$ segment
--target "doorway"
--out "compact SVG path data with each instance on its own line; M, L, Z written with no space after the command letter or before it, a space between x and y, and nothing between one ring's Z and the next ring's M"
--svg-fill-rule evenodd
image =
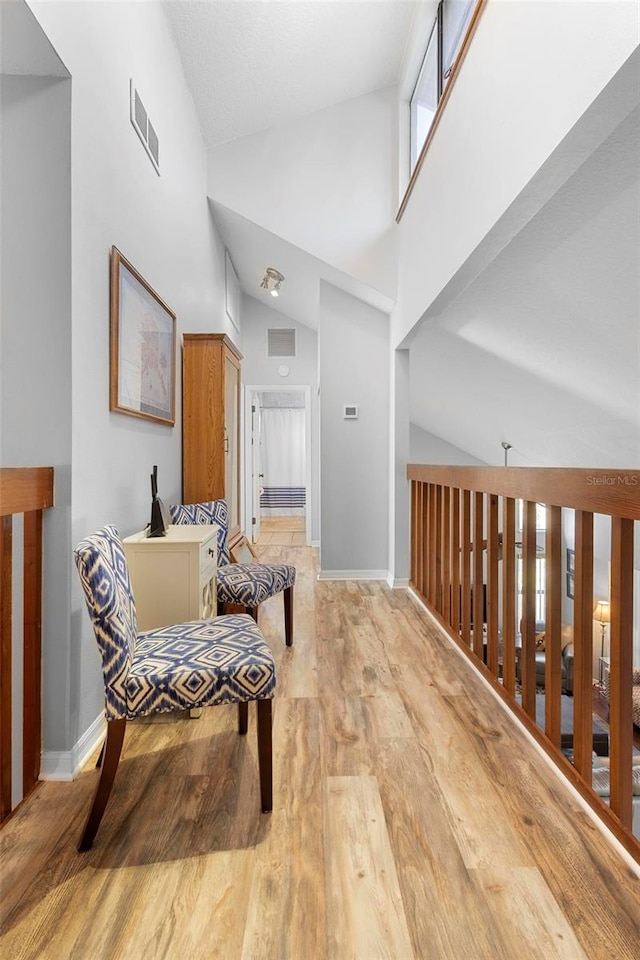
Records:
M301 519L307 544L311 543L311 485L310 386L248 385L245 389L245 531L254 544L260 539L262 520L268 520L271 527L281 518L294 518Z

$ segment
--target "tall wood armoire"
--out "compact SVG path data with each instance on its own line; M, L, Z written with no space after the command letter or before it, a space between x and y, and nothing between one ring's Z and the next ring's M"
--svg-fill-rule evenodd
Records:
M224 498L229 505L229 532L240 529L240 375L242 355L225 334L183 334L183 503L194 503Z

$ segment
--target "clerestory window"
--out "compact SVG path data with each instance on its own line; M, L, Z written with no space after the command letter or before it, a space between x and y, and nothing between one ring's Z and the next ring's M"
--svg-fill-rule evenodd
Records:
M477 0L440 0L422 64L410 102L411 128L411 172L413 172L436 115L438 105L447 87L473 15Z

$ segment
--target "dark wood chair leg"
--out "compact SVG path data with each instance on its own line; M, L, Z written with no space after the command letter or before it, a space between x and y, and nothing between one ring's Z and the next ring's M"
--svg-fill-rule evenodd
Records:
M226 605L224 601L218 600L217 603L217 616L221 616L225 614Z
M249 706L248 701L238 702L238 731L240 735L246 734L248 729L248 708Z
M293 586L284 589L284 610L285 632L285 638L286 646L291 646L293 641Z
M90 849L101 822L111 791L119 762L126 726L126 719L121 719L108 721L107 728L107 735L104 747L104 755L102 761L100 777L89 814L86 821L78 846L78 851L83 852Z
M257 625L258 621L258 611L259 607L258 606L254 607L246 607L246 611L254 620Z
M272 794L272 699L262 699L257 701L257 721L258 755L260 782L261 804L262 812L268 812L272 810L273 803Z
M106 737L101 747L101 749L96 762L96 769L100 769L101 767L104 756L106 741Z

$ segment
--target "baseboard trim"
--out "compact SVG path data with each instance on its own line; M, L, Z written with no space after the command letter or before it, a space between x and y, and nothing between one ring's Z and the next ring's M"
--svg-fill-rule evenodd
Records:
M100 714L89 727L70 751L43 751L39 779L45 781L60 781L67 782L75 779L90 756L94 751L106 734L106 720L104 714Z
M388 580L389 574L388 570L322 570L318 573L317 580Z
M407 589L410 584L410 580L405 578L395 578L389 575L387 579L388 586L392 589Z
M320 546L320 540L312 540L310 544L311 547L315 548L319 548Z

